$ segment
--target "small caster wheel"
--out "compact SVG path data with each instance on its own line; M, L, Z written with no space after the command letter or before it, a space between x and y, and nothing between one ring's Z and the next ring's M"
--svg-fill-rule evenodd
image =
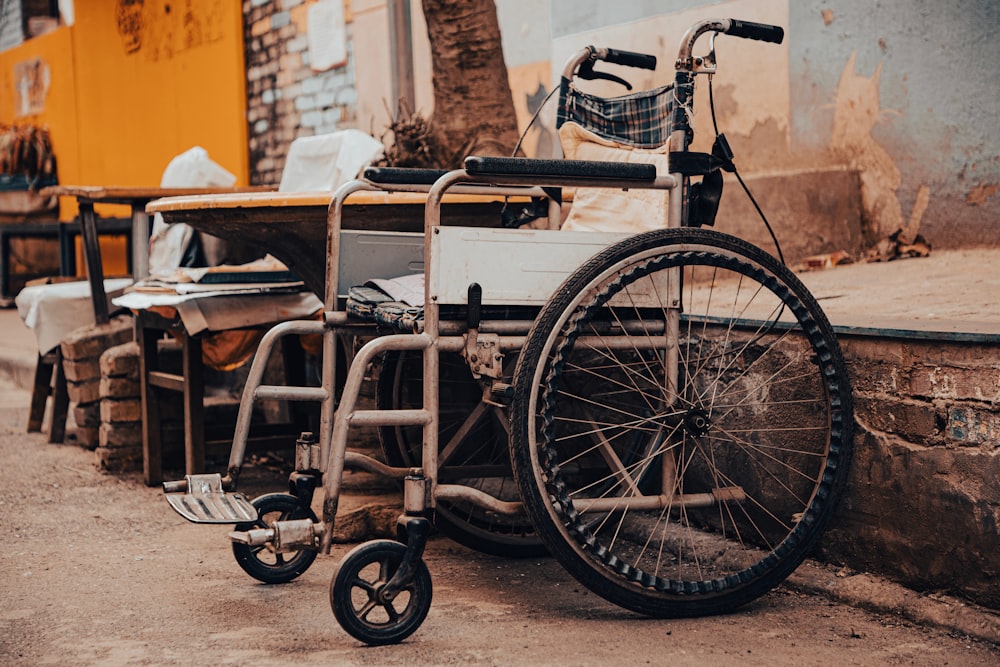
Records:
M271 545L259 546L251 546L233 542L232 547L233 553L239 566L252 577L264 583L273 584L287 583L302 574L311 566L317 555L317 550L303 550L286 553L277 553ZM315 522L319 520L310 508L301 509L297 498L289 494L275 493L262 495L251 502L258 512L257 522L247 522L239 524L235 527L235 531L247 531L258 528L268 528L277 521L308 518Z
M400 567L406 548L403 544L390 540L374 540L355 547L341 561L331 583L330 596L332 610L339 624L351 636L370 645L383 645L399 643L416 631L425 619L431 604L432 586L430 574L423 560L417 560L412 578L393 599L386 599L382 591Z

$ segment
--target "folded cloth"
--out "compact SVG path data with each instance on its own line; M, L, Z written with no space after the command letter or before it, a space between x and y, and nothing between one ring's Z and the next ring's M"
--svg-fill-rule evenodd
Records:
M351 315L366 320L370 320L374 319L374 311L377 306L383 303L391 302L392 298L382 290L374 287L364 286L354 286L349 288L346 304L346 311Z
M369 283L369 284L349 288L346 309L349 315L368 321L373 321L380 326L402 332L414 332L417 325L423 318L423 308L394 300L393 297Z
M423 273L416 273L398 277L386 279L373 279L366 282L366 286L375 287L387 294L394 300L411 306L420 307L424 305L425 290Z

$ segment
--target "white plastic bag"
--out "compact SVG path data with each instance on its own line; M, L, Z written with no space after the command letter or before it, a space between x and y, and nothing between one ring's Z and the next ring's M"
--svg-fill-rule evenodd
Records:
M235 183L236 177L210 158L204 148L196 146L172 159L164 171L160 185L165 188L173 187L182 188L232 187ZM164 223L160 214L155 214L150 241L149 256L149 268L151 276L170 274L178 267L195 231L190 226L183 224L168 225Z

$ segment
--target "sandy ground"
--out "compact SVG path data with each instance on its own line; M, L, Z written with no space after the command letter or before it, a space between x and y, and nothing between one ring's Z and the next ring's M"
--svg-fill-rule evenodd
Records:
M7 665L582 665L808 665L1000 665L1000 645L983 639L993 616L976 623L974 636L913 622L900 613L874 613L808 592L809 586L784 586L731 616L669 621L644 619L604 602L576 583L551 559L511 560L481 555L437 537L431 541L426 558L434 583L434 601L425 624L400 646L365 648L338 627L329 608L328 589L337 561L351 546L339 545L295 582L279 586L259 585L235 565L226 537L227 527L190 525L170 509L158 489L145 487L138 476L117 477L96 472L93 454L72 445L48 445L43 435L25 433L27 393L0 381L0 527L8 541L0 581L0 664ZM871 579L866 596L876 598L894 589ZM283 479L273 478L274 491L283 487Z

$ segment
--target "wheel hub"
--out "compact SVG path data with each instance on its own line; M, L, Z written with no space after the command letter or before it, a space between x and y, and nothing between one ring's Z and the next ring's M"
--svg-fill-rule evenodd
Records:
M705 434L711 427L711 421L707 412L699 409L692 409L685 414L684 421L685 428L689 434L697 437Z

